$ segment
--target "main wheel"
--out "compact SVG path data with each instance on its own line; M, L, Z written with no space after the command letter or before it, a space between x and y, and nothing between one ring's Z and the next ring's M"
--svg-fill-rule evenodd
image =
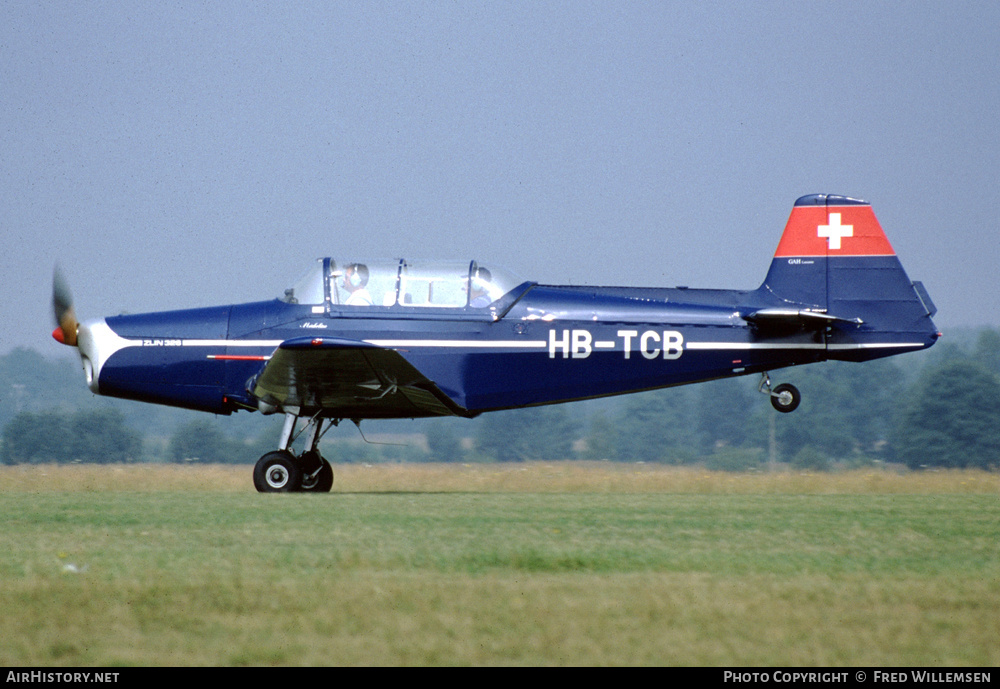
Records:
M298 459L303 471L301 490L308 492L330 492L334 481L334 476L331 464L316 452L306 452Z
M294 492L300 490L302 486L302 472L295 458L289 453L285 451L277 451L266 454L259 459L255 466L253 475L255 488L260 492Z
M771 392L770 399L772 405L778 412L787 413L794 411L798 407L801 400L801 396L798 390L794 385L788 384L782 384L775 387Z

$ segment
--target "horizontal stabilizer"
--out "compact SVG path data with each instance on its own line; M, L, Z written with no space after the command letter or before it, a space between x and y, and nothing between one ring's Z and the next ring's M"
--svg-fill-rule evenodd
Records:
M848 319L834 316L824 312L800 309L768 308L756 311L744 317L746 321L760 325L799 325L809 328L821 328L838 323L860 326L864 322L859 318Z

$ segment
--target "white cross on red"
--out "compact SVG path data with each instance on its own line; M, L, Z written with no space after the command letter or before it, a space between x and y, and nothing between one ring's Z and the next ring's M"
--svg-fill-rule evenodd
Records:
M831 250L837 250L841 249L841 239L847 237L853 237L853 225L841 225L841 213L830 213L828 225L819 225L817 229L818 237L828 239L828 248Z

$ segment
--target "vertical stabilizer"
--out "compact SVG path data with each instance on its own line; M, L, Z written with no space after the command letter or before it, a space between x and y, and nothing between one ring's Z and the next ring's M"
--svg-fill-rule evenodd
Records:
M762 289L777 306L826 314L841 323L826 333L829 354L837 358L870 358L896 352L874 353L882 348L902 347L917 349L930 346L938 335L930 317L934 311L922 285L909 280L869 203L844 196L810 195L796 200Z

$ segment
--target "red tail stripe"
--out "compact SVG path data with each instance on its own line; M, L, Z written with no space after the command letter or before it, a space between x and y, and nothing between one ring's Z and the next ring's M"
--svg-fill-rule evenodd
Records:
M877 256L896 255L883 231L871 207L867 205L797 207L793 209L774 257Z

